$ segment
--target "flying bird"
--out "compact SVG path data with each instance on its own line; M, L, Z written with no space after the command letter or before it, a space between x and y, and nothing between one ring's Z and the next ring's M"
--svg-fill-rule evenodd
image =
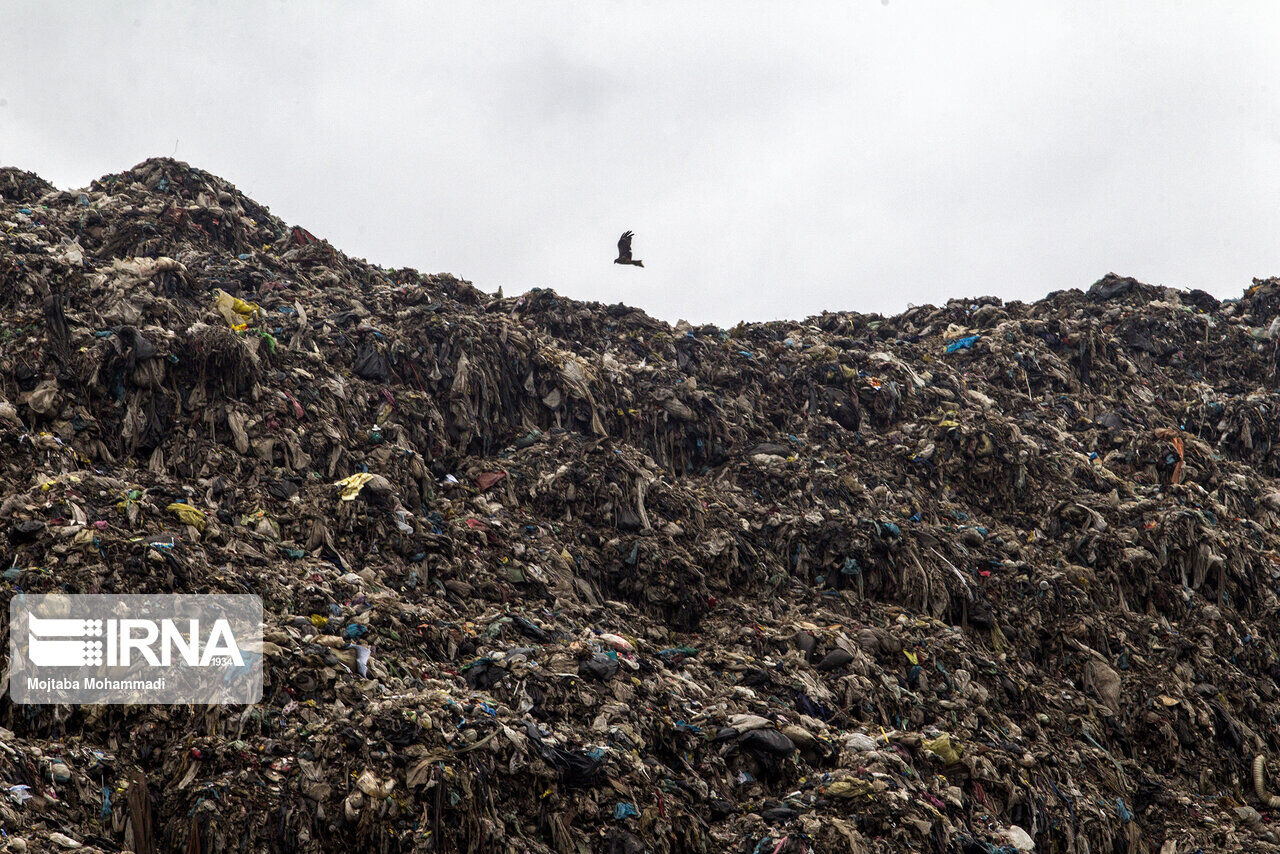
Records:
M623 233L618 243L618 249L619 255L614 264L632 265L640 267L644 266L642 260L633 260L632 255L631 244L633 232L629 230Z

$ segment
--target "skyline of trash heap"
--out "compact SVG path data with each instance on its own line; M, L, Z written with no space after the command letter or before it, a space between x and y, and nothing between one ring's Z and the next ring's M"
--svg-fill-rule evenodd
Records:
M579 302L542 288L501 299L451 275L375 267L280 219L218 177L160 157L66 193L17 168L0 172L0 590L13 593L255 593L264 600L264 699L255 706L22 706L0 701L0 851L375 852L962 852L1117 852L1280 851L1277 617L1280 570L1280 279L1256 280L1234 301L1115 276L1029 304L984 297L916 307L893 317L845 312L726 328L663 323L630 306Z

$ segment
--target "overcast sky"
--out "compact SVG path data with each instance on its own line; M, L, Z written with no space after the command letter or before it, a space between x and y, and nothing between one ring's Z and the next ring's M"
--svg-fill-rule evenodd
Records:
M458 274L487 291L549 287L576 298L635 304L662 318L721 323L805 316L825 309L896 312L911 304L986 294L1025 299L1090 283L1109 271L1234 297L1256 276L1280 272L1280 4L858 0L828 3L564 2L191 2L5 0L0 43L0 162L32 170L65 189L156 155L172 155L227 178L285 220L303 225L348 253L384 265ZM619 233L631 228L644 269L611 265Z

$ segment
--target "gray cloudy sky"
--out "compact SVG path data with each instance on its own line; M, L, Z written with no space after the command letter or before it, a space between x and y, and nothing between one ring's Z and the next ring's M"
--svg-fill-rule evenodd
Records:
M0 163L31 169L66 189L157 155L172 155L227 178L286 220L304 225L345 251L384 265L453 272L489 291L551 287L571 297L636 304L663 318L722 323L803 316L827 309L895 312L913 303L984 294L1026 299L1089 283L1111 270L1150 281L1236 296L1253 276L1280 272L1280 4L875 0L811 3L585 2L189 2L4 0L0 71ZM644 270L611 265L618 233L631 228Z

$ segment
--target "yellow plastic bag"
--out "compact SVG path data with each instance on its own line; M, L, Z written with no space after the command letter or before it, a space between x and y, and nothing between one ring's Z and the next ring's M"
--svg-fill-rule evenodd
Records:
M233 296L220 289L215 289L213 293L215 297L217 308L232 328L238 330L246 328L246 319L263 314L261 307Z
M189 504L175 502L166 507L167 511L175 514L183 523L191 525L201 531L205 529L207 522L205 514L197 508Z
M832 797L847 799L871 795L874 790L872 783L858 779L846 779L833 781L822 788L823 793Z
M345 478L333 484L342 489L341 499L345 501L352 501L357 497L363 488L369 481L373 479L374 475L370 473L356 473Z
M944 733L934 740L924 742L923 747L937 756L948 766L958 763L962 757L962 749L952 744L950 736Z

